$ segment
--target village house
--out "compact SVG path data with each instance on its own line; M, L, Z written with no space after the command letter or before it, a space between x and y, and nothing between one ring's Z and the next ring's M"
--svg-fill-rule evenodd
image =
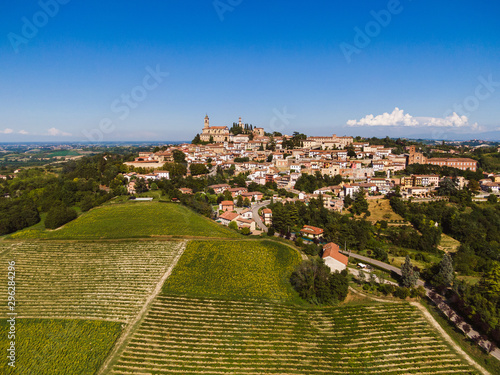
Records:
M219 205L219 210L221 210L225 212L228 211L233 211L234 209L234 202L232 201L222 201Z
M348 261L348 257L344 255L339 252L340 249L338 245L334 243L329 243L323 246L323 253L322 258L327 266L330 268L332 272L336 272L336 271L340 272L347 268Z
M265 225L268 226L272 225L272 210L268 208L266 208L262 210L264 220L263 220Z
M304 225L304 226L300 231L301 235L306 238L313 239L319 239L322 235L324 231L323 230L323 229L308 225Z
M223 225L228 226L231 221L235 221L238 217L239 216L237 213L228 211L226 212L224 212L219 218L219 220Z

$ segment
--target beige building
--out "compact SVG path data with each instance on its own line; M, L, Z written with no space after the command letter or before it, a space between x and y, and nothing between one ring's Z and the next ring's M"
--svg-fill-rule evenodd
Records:
M200 139L204 142L209 142L212 137L212 141L217 143L229 141L230 134L228 126L209 126L209 118L206 114L204 121L204 127L200 136Z

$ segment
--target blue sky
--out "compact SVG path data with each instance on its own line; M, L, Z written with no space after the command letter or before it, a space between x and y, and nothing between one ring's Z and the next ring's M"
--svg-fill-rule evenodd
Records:
M310 135L421 136L450 139L462 136L487 134L500 140L500 25L500 3L489 1L438 2L409 0L339 2L330 0L305 2L244 0L109 2L66 0L43 0L27 2L4 2L0 7L0 141L191 140L201 129L205 114L209 114L212 125L229 125L241 115L244 122L289 134L297 130Z

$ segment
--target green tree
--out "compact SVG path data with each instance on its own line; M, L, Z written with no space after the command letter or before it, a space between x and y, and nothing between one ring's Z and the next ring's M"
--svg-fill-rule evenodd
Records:
M71 208L65 206L61 203L62 204L57 204L52 207L47 214L45 221L45 227L51 229L55 229L59 227L76 218L77 214L75 210Z
M487 199L488 203L494 204L498 202L498 199L496 195L494 194L490 194Z
M477 180L473 179L471 179L470 181L469 179L468 187L470 191L475 192L479 191L480 187L480 186Z
M419 272L414 270L414 269L409 256L407 255L404 263L401 268L401 280L403 287L410 288L416 285L417 282L419 277Z
M438 194L442 196L452 196L456 194L457 190L457 185L455 181L450 178L445 178L440 182L438 190Z
M203 174L207 174L209 172L205 165L203 164L197 163L193 163L191 164L190 164L189 168L192 175L195 176Z
M200 144L202 143L199 132L194 138L191 143L194 144Z
M241 234L246 235L250 235L251 233L250 228L246 227L245 227L241 229Z
M183 152L179 150L174 150L172 154L173 154L173 158L175 163L186 163L185 156L184 152Z
M229 228L234 230L238 230L238 227L236 222L235 221L231 221L228 225Z
M454 277L454 271L452 258L449 254L445 254L439 264L439 268L438 272L433 279L433 284L439 286L445 287L449 287L453 283Z
M243 205L246 207L250 207L251 205L251 203L249 199L247 198L245 198L243 202Z
M237 199L237 201L236 206L239 207L243 207L243 198L240 194Z
M368 212L368 203L366 199L365 198L365 194L363 189L360 189L356 194L355 192L355 197L351 207L349 210L356 215L360 215L363 213Z

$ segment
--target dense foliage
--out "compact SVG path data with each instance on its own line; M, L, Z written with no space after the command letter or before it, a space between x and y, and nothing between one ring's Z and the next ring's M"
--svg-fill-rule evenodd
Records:
M327 265L325 265L322 259L318 258L313 258L315 259L303 261L291 275L290 282L302 298L313 304L330 304L340 302L346 298L348 291L348 283L347 270L340 272L332 273Z

